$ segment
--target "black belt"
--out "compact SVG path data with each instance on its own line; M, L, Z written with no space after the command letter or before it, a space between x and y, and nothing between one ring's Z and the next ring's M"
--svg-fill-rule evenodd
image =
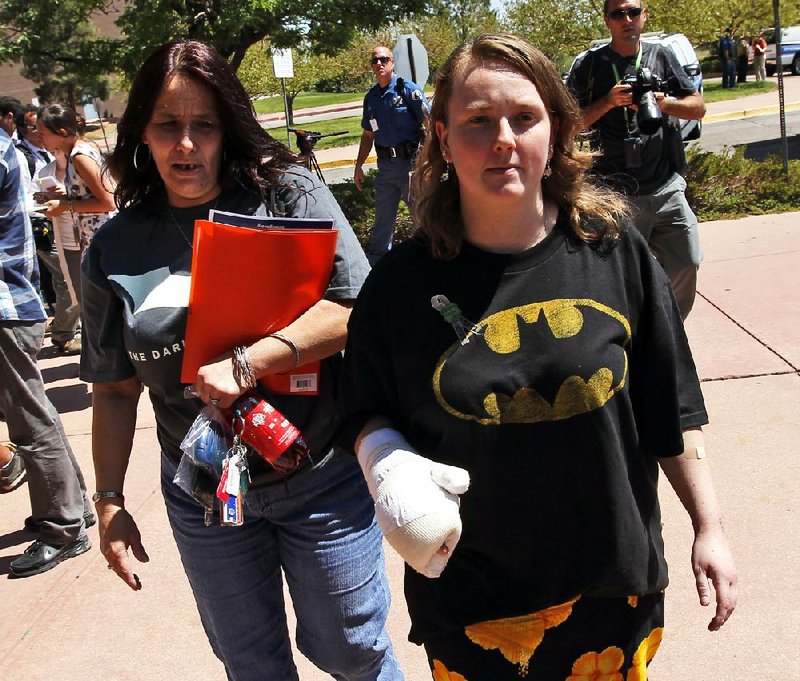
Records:
M379 160L385 160L394 158L405 159L411 159L417 151L418 145L416 142L407 142L395 147L387 147L376 145L376 154Z

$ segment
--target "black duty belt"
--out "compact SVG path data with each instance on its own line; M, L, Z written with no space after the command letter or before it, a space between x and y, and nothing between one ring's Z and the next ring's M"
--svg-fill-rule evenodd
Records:
M411 159L417 151L418 145L416 142L409 142L393 147L387 147L376 145L376 154L379 160L384 160L396 158L403 159Z

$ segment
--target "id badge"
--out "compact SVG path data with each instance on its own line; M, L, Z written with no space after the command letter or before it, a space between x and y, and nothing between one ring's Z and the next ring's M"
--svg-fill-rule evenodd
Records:
M372 132L376 132L379 128L378 123L376 119L372 118L373 119L369 119L369 124L372 130Z

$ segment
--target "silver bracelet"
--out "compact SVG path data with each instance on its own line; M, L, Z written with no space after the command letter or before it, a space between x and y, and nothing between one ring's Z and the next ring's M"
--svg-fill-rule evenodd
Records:
M250 390L256 386L257 381L246 346L237 346L233 348L232 365L234 378L239 386Z
M272 333L267 335L267 337L276 339L284 343L293 351L295 360L294 365L290 370L291 372L300 365L301 356L300 351L296 345L291 339L284 335L279 333Z

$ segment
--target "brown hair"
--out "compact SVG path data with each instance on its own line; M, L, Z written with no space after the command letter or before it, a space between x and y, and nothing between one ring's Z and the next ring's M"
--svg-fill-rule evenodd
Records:
M447 181L441 180L448 168L441 152L441 144L435 129L436 122L447 124L447 108L458 79L470 64L487 60L501 62L529 79L536 87L548 111L552 125L557 129L551 161L552 175L541 180L544 197L553 201L568 214L571 227L578 238L587 242L616 237L620 232L619 220L628 214L627 202L620 194L589 182L587 176L594 154L579 150L577 141L581 131L581 109L562 81L553 63L538 50L522 39L511 35L484 35L456 49L437 73L436 85L425 144L418 156L412 180L415 216L421 235L429 242L434 257L450 259L459 253L463 237L463 223L461 218L459 185L453 169L449 169Z

